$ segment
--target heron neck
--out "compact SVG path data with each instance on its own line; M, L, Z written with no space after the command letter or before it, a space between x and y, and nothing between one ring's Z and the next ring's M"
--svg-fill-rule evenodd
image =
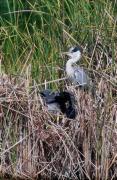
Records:
M71 59L69 59L66 64L66 71L69 76L73 75L73 66L71 66L75 63L71 61L73 60Z
M70 59L66 62L71 65L77 62L78 60L79 62L80 57L75 57Z
M66 64L66 66L67 66L71 67L69 66L73 67L71 66L79 60L76 58L72 59L72 58L68 60Z

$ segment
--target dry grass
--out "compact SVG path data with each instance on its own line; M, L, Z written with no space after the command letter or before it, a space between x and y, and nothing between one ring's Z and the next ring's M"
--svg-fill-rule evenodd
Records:
M117 135L117 108L116 89L111 81L107 81L106 76L100 76L95 73L96 91L96 96L92 96L91 92L85 92L70 86L65 85L67 89L75 94L76 98L76 105L78 112L77 118L74 120L70 120L63 116L53 116L47 112L47 111L43 106L42 100L39 95L39 87L34 83L31 90L30 78L28 75L24 78L17 78L1 75L0 80L0 147L0 176L10 177L10 175L15 178L17 177L26 179L32 179L36 178L43 179L87 179L117 179L117 141L116 143Z

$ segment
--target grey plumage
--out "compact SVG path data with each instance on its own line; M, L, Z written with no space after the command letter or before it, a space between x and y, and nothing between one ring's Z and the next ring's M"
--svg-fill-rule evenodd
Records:
M74 119L76 117L77 113L75 107L75 99L74 95L67 91L58 92L58 91L53 92L49 89L45 90L44 90L41 92L40 93L44 101L44 104L47 108L48 112L52 113L53 114L60 114L62 113L66 115L66 117L71 118L69 119Z
M49 89L47 89L39 93L42 95L44 102L47 107L48 111L53 114L61 113L60 112L60 107L58 103L56 102L55 98L57 95L57 93L55 92L53 92Z
M82 68L78 66L76 67L74 67L74 72L73 76L69 76L69 78L72 82L72 83L76 85L77 84L79 84L79 86L85 86L89 85L90 81L89 77L83 68Z

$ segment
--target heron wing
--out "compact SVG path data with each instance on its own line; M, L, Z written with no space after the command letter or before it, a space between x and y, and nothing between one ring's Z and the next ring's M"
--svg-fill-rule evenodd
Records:
M78 85L87 85L88 83L88 76L84 70L83 68L77 67L74 72L74 77L76 82L80 84Z

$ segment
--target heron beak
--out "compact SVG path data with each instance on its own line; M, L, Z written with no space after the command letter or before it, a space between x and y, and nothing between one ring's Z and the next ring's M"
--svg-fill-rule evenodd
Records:
M62 54L61 52L61 56L66 56L71 57L71 53L67 52L63 52Z

